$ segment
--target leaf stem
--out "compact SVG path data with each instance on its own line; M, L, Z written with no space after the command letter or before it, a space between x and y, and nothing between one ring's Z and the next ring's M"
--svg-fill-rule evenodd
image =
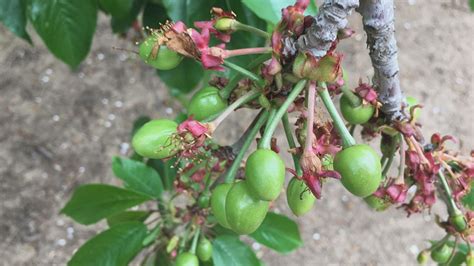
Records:
M259 148L269 149L270 147L271 138L279 122L283 116L286 112L292 102L294 101L304 88L306 84L306 80L302 80L297 83L284 102L280 107L274 117L271 121L267 131L265 131L259 144Z
M334 122L334 124L342 139L343 149L349 148L357 143L348 130L339 114L338 113L330 96L325 83L320 83L321 88L317 90L329 114Z
M224 183L231 183L234 179L237 172L240 166L240 164L246 152L255 138L260 129L264 124L267 120L269 116L269 111L265 109L258 118L254 125L248 133L240 149L231 166L226 173L224 179Z
M295 141L293 137L291 126L289 122L288 115L289 114L285 113L282 118L282 122L286 137L290 149L295 149L296 145ZM302 176L303 173L301 167L299 163L299 156L296 154L294 154L292 152L292 156L296 172L298 176Z

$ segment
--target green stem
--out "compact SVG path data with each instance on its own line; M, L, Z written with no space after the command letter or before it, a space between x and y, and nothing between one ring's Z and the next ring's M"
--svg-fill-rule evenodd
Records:
M260 92L255 89L248 92L244 95L238 99L226 108L217 118L213 120L214 126L217 128L222 121L236 109L242 105L256 98L260 95Z
M383 169L382 174L382 179L384 179L390 168L392 163L393 163L394 155L394 153L392 153L388 158L388 160Z
M255 137L261 128L267 120L269 115L269 111L265 110L260 116L256 122L254 126L249 132L240 150L234 160L231 166L228 170L224 178L224 182L227 183L231 183L234 179L237 172L240 166L240 164L246 152L250 146Z
M442 239L437 242L428 249L428 251L431 251L437 248L438 248L444 244L448 241L450 236L452 235L450 234L446 234Z
M344 97L345 97L349 100L350 104L353 108L360 106L362 104L362 100L353 92L345 85L344 84L341 88L341 92L342 92Z
M268 130L265 131L259 144L259 148L269 149L271 142L271 138L279 122L283 116L286 112L292 102L294 101L304 88L306 84L306 80L302 80L297 83L282 105L280 107L274 117L271 121L269 127L268 125Z
M224 65L229 68L234 70L243 75L256 82L258 84L256 85L263 86L264 84L264 80L254 73L249 71L246 69L237 65L226 60L225 59L223 65Z
M268 129L270 125L270 123L273 119L276 114L277 110L278 109L272 108L270 108L269 115L265 128L263 132L266 132Z
M325 83L320 83L322 88L318 90L318 92L325 106L331 117L334 122L334 124L340 135L342 140L343 148L344 149L348 148L356 144L356 142L346 127L342 119L338 113L330 96Z
M234 21L232 24L231 28L235 30L240 30L249 32L267 39L271 37L272 36L268 33L264 31L249 25L245 24L242 23L238 21Z
M289 122L288 115L289 114L285 113L282 118L282 122L288 144L291 149L295 149L296 145L295 141L293 137L291 126ZM298 176L302 176L303 173L301 167L299 163L299 156L296 154L294 154L292 152L292 156L296 172Z
M193 254L197 253L196 252L197 243L199 238L200 232L200 228L198 227L193 238L192 244L190 252Z
M446 196L447 198L447 202L448 212L450 216L452 216L462 214L462 213L458 208L455 202L454 201L451 190L447 182L446 178L443 173L443 169L440 169L438 173L439 178L442 186L445 191Z
M231 93L232 92L239 81L243 75L239 73L241 72L237 72L229 81L227 85L219 92L220 96L225 100L228 99ZM263 54L259 56L248 65L247 69L252 69L256 67L271 57L271 54Z

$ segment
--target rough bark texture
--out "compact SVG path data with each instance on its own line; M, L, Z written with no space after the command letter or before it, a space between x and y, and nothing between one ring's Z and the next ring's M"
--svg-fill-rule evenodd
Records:
M404 117L400 110L402 98L402 93L399 80L399 69L397 53L397 45L395 36L394 15L394 9L393 0L360 0L360 6L356 9L363 17L364 30L367 32L367 42L374 71L373 82L379 94L379 98L383 104L382 111L387 115L389 119L399 119Z
M358 7L360 1L356 0L325 0L325 1L320 8L320 10L315 18L315 20L306 33L298 38L296 46L298 50L307 51L311 52L314 56L319 57L324 56L337 36L338 30L346 27L347 23L347 18L351 13L354 8Z

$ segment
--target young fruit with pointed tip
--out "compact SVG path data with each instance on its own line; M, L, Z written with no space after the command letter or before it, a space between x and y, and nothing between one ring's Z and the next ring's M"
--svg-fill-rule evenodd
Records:
M227 216L227 220L232 230L239 234L250 234L256 230L262 223L268 211L269 206L269 202L260 200L254 196L247 186L247 181L241 181L234 184L227 195L225 211Z
M212 243L207 239L203 237L202 237L198 243L196 253L200 261L209 261L212 256Z
M160 119L158 120L153 120L148 122L137 131L133 137L132 141L132 145L135 151L140 155L147 158L156 159L163 159L175 155L179 150L177 140L173 139L173 136L177 131L178 124L174 121L166 119Z
M226 183L222 183L224 184L219 184L214 190L212 193L210 201L211 209L211 210L219 224L224 227L230 229L230 226L227 220L225 205L226 207L226 199L230 189L232 188L232 184Z
M142 60L147 64L157 69L162 70L170 70L178 66L183 58L181 55L165 46L160 46L157 41L157 36L150 36L141 43L139 47L139 55Z
M199 121L206 119L218 114L227 107L227 103L223 100L219 94L219 91L216 87L210 86L202 89L197 92L192 97L188 107L188 114L193 116L193 118Z
M314 205L316 199L314 195L308 189L304 181L298 179L294 177L290 180L288 185L286 193L287 197L287 202L292 212L297 216L301 216L305 214L311 210Z
M197 256L189 252L183 252L176 257L176 261L175 266L199 266L199 261Z
M250 155L246 162L245 173L247 184L251 192L259 199L269 201L276 199L281 192L284 183L285 175L285 166L283 161L277 153L269 149L258 149Z

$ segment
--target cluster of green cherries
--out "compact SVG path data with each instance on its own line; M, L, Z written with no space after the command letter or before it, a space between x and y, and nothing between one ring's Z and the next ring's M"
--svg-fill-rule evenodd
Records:
M240 234L250 234L258 228L264 219L269 208L269 204L278 197L283 188L285 177L285 164L278 154L269 149L259 148L248 157L245 168L245 180L240 180L233 183L218 184L212 193L210 203L211 209L219 224ZM334 158L333 167L341 176L341 182L347 190L358 197L367 198L378 189L382 179L382 169L379 156L370 146L356 143L335 108L327 89L318 92L332 118L342 140L343 148ZM161 159L173 156L180 150L179 140L173 137L177 132L178 124L172 120L164 119L150 121L138 130L133 139L132 144L137 153L148 158ZM228 107L227 101L221 97L219 89L211 86L199 90L192 98L188 107L188 115L199 121L205 120L218 114ZM170 69L177 66L181 60L181 56L163 46L157 48L157 36L151 35L140 46L140 56L148 64L158 69ZM351 125L367 123L373 116L376 109L373 105L362 103L361 99L350 90L345 90L340 102L342 115ZM287 203L295 215L300 216L308 212L314 204L315 198L302 180L293 177L287 188Z

